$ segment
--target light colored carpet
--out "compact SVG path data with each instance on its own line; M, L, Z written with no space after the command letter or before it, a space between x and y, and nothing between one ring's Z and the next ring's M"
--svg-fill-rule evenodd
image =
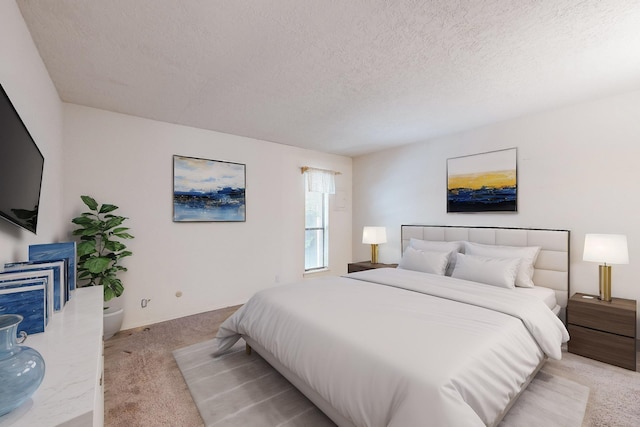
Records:
M112 427L198 427L204 424L183 377L173 356L172 351L213 338L222 322L239 307L229 307L120 332L105 342L105 427ZM583 427L636 427L640 425L640 373L612 366L569 353L565 350L561 361L549 360L545 366L545 372L551 372L554 376L565 378L588 387L590 391Z
M305 397L254 351L250 356L245 354L242 340L223 356L217 358L211 357L215 347L212 339L174 351L174 356L185 379L195 403L207 427L264 426L300 427L305 426L321 427L336 426ZM543 367L503 420L499 427L526 427L530 426L561 427L581 427L589 393L588 387L544 371Z
M545 366L545 371L569 379L587 386L591 389L583 427L640 427L640 373L603 363L563 351L563 356L561 361L549 360ZM640 352L637 356L637 370L640 370Z
M194 404L186 384L172 354L173 350L199 342L205 339L214 337L220 324L239 307L236 306L159 323L144 327L121 331L111 338L105 341L104 380L105 392L104 427L198 427L204 424Z

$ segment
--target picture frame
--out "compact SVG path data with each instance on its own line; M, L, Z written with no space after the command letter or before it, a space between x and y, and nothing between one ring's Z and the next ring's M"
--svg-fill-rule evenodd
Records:
M517 147L446 159L447 160L447 213L453 213L513 212L517 212Z
M246 164L175 155L173 159L173 222L246 222Z
M53 261L66 260L67 272L66 278L68 291L66 294L66 300L71 299L71 291L76 290L77 274L76 262L77 248L77 243L73 241L67 242L40 244L29 245L29 261L39 261L43 262L48 261Z
M24 318L20 324L20 330L25 332L30 335L45 332L48 322L51 318L51 313L47 312L51 305L49 290L51 285L47 278L40 275L38 276L17 278L12 280L7 278L14 275L10 273L4 273L5 279L0 280L0 305L6 313L11 313L20 315Z
M70 297L70 293L67 281L67 260L59 260L57 261L31 261L11 263L5 263L4 268L4 272L32 272L33 275L41 271L51 271L53 275L48 285L52 290L53 298L52 296L53 311L61 311Z

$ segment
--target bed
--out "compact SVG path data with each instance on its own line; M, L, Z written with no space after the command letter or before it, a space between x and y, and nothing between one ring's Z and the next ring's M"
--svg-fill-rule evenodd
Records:
M340 277L325 277L282 286L259 292L222 324L217 334L218 354L222 354L241 337L339 426L497 425L548 357L561 358L560 345L568 340L568 334L561 319L568 299L569 269L569 231L476 227L455 227L406 225L401 228L403 254L399 269L379 269L353 273ZM532 281L529 288L507 287L468 280L470 270L484 281L496 280L514 284L520 279L526 255L519 255L532 248L537 248L530 270L523 277ZM416 266L415 255L426 261ZM455 246L459 249L453 251L437 250ZM435 267L437 272L418 271Z

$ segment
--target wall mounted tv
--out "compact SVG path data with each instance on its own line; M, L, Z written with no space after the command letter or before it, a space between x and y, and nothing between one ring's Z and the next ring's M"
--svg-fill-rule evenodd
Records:
M39 202L44 162L44 158L14 107L1 84L0 87L0 217L36 234Z

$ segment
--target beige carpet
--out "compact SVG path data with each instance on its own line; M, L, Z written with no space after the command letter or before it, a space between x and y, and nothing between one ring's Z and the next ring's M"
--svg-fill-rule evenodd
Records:
M640 373L613 366L563 351L563 357L561 361L549 360L545 366L546 371L588 386L591 389L583 426L588 427L640 427ZM640 353L636 358L638 364L636 371L640 369Z
M201 417L172 354L174 350L209 339L214 337L221 322L234 312L238 307L231 307L226 309L208 312L121 332L105 342L105 426L139 427L174 426L196 427L204 425ZM555 376L559 376L586 386L591 389L583 426L640 426L640 374L564 352L562 361L549 361L544 367Z
M211 357L215 349L213 340L208 340L174 351L174 356L181 370L206 426L211 427L270 426L289 427L330 427L335 425L302 394L255 352L250 356L245 355L243 340L226 354L217 358ZM544 366L513 406L499 427L581 427L589 392L588 388L570 380L545 372Z
M199 427L203 423L185 382L172 355L173 350L214 337L220 324L239 307L231 307L226 309L219 310L159 323L143 328L138 328L120 332L105 342L105 426L110 427Z

